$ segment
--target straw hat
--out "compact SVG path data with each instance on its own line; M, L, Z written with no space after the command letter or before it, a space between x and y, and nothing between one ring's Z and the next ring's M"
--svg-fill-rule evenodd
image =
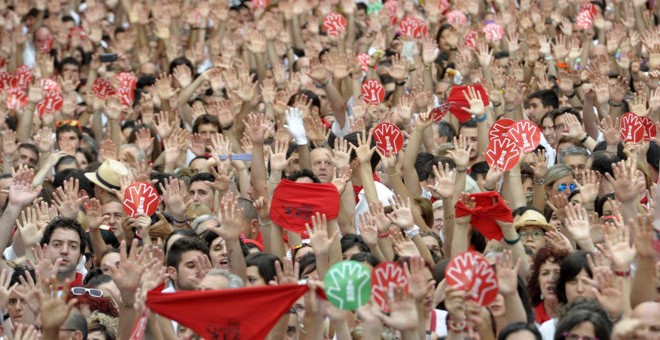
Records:
M96 172L91 172L85 173L85 177L102 188L107 191L116 190L120 190L120 176L129 175L130 171L125 165L118 161L110 159L106 159L99 167Z
M556 231L556 228L548 223L545 217L540 213L534 210L530 209L525 211L518 221L514 225L515 229L518 230L524 227L533 226L541 228L546 232L551 231Z

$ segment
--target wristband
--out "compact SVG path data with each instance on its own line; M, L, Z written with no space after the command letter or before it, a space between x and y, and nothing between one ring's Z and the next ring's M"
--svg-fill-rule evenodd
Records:
M386 238L390 236L391 234L391 230L388 230L387 232L380 234L378 234L378 238Z
M583 144L588 138L589 137L588 134L585 133L585 136L578 142L581 144Z
M533 184L538 185L544 185L545 183L545 178L539 179L533 178Z
M447 318L447 329L452 332L455 333L461 333L467 330L467 322L464 320L458 321L452 320L451 316L448 313Z
M419 227L415 225L414 225L412 229L406 230L405 231L406 236L410 239L413 239L414 237L419 235L420 231Z
M614 274L619 277L625 277L623 278L630 277L631 273L629 270L627 271L615 271Z
M474 120L478 123L484 122L487 118L487 114L483 114L483 115L475 117Z
M517 238L513 240L509 240L503 237L502 239L509 245L514 245L520 241L521 239L520 234L517 234Z
M610 100L609 99L608 103L610 106L615 107L620 107L624 104L623 103L619 103L617 105L614 101Z
M466 168L461 169L457 168L455 168L456 172L460 173L464 173L468 171L467 170Z

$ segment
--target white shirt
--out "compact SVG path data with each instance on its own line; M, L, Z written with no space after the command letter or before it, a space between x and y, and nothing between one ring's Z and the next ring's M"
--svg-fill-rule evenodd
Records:
M363 188L358 195L358 201L355 208L355 221L356 229L359 222L359 216L363 213L369 211L369 205ZM375 182L376 192L377 190L378 200L385 206L390 206L388 199L396 195L388 188L380 182Z
M545 322L539 327L539 331L541 334L543 339L546 340L553 340L556 328L557 318L553 318Z

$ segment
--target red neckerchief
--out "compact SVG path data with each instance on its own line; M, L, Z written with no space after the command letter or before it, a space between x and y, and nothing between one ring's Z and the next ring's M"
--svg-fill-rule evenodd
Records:
M534 307L535 317L537 323L541 324L551 319L547 314L545 310L544 303L542 302L536 306Z
M354 193L355 197L355 201L356 203L359 202L359 194L360 192L363 188L363 186L361 186L353 185ZM373 178L375 182L380 182L380 180L376 173L373 173Z

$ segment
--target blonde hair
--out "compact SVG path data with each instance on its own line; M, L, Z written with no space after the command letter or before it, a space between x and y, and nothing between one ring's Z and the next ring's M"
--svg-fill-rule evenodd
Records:
M574 173L571 167L562 164L558 164L551 167L546 173L544 177L545 181L545 188L551 187L554 183L563 178L570 176L574 177Z

